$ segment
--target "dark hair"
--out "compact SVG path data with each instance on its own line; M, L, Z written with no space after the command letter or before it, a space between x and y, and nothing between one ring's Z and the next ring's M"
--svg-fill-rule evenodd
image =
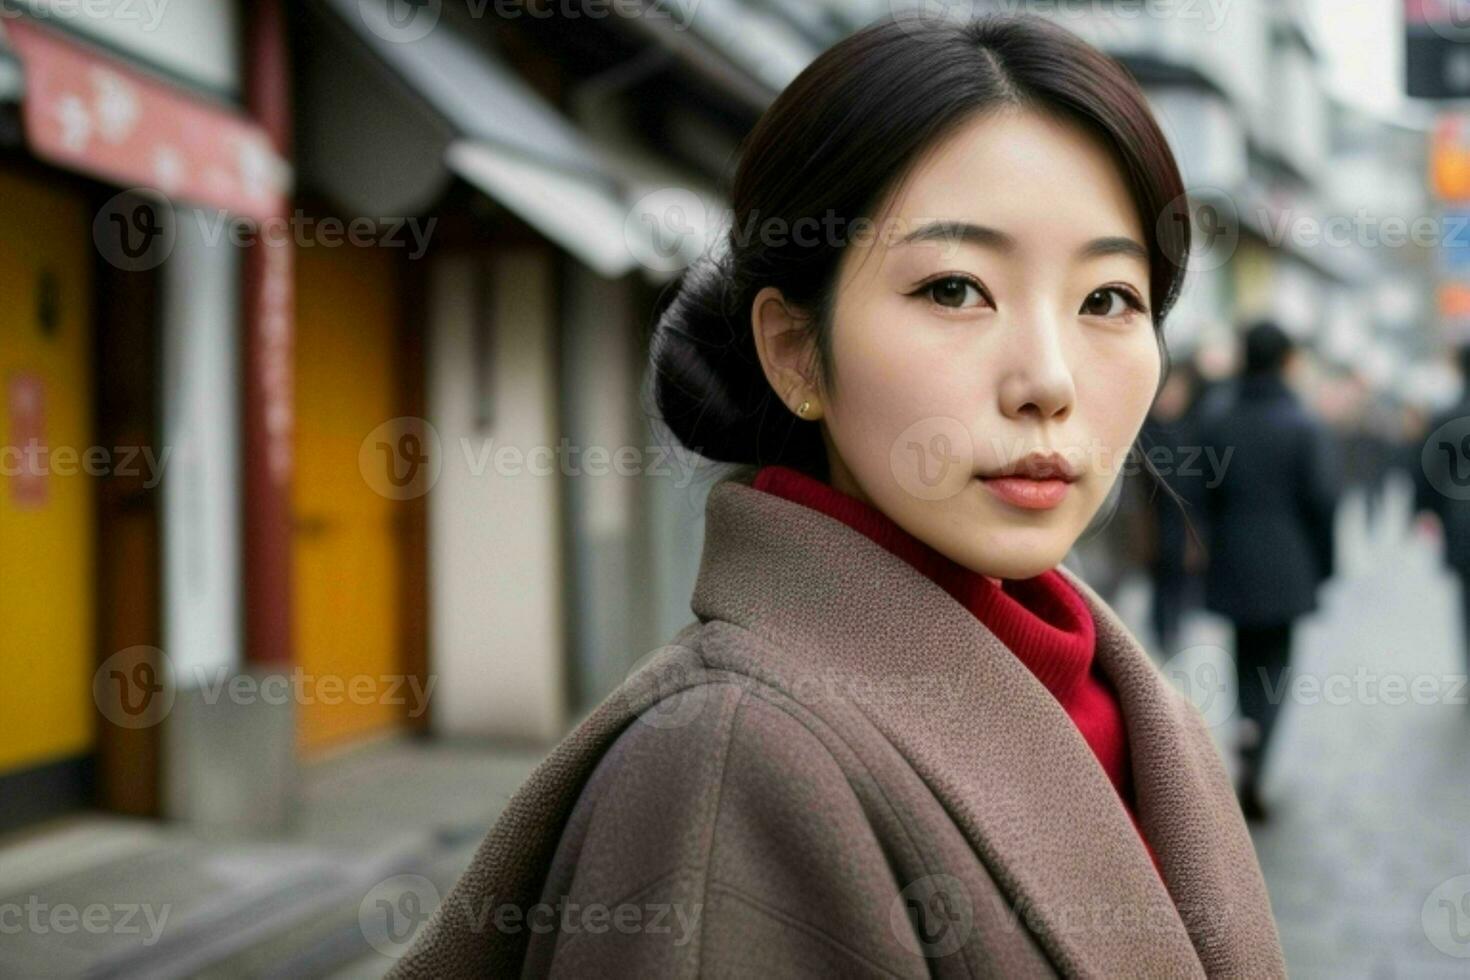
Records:
M751 323L751 306L761 287L775 286L815 332L818 377L829 392L835 389L831 352L831 315L836 274L845 243L830 236L795 233L825 221L871 220L922 152L975 115L1011 107L1028 108L1080 124L1099 139L1116 161L1138 211L1150 257L1150 306L1167 374L1162 324L1181 287L1190 234L1188 204L1175 160L1135 80L1120 64L1066 29L1038 16L989 14L966 22L882 20L854 33L821 54L777 97L745 140L733 183L731 224L727 238L684 272L660 311L651 342L654 396L659 416L685 446L711 460L748 464L784 463L826 478L826 455L818 423L800 420L778 399L761 370ZM794 230L780 237L749 234L756 222Z
M1275 321L1263 319L1255 322L1249 327L1244 336L1244 374L1256 376L1275 374L1280 372L1294 345L1284 330Z

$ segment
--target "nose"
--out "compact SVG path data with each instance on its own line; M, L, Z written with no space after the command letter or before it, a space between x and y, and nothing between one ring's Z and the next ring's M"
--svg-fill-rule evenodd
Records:
M1058 325L1044 317L1016 325L1007 354L1009 364L1001 380L999 395L1001 412L1012 418L1033 418L1038 421L1062 421L1068 416L1075 402L1076 394L1072 370L1067 361Z

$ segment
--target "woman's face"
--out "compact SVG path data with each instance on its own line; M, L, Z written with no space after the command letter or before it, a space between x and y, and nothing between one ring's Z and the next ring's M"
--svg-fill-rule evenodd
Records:
M876 234L848 246L839 267L832 342L837 391L818 393L833 485L876 506L906 530L956 561L990 577L1028 578L1058 565L1105 501L1156 393L1162 366L1149 307L1149 269L1143 233L1132 201L1110 156L1082 129L1032 112L1014 111L973 120L924 156L875 222ZM1074 482L983 478L1030 455L1056 452L1076 470Z

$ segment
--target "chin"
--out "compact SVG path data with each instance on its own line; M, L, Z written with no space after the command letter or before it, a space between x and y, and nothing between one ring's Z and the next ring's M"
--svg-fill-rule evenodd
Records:
M1029 579L1058 566L1072 546L1072 539L1051 529L1046 533L1006 533L1002 529L991 541L984 554L975 556L985 564L985 573L1005 579Z
M962 564L985 575L1007 579L1023 579L1035 577L1057 566L1065 557L1069 549L1066 542L1037 542L1033 536L1018 535L1009 541L991 540L969 554L949 556ZM1013 537L1003 534L998 537Z
M1065 551L1052 560L1038 560L1035 554L1017 557L1014 561L989 563L992 567L985 570L986 574L1005 579L1023 579L1032 578L1056 567L1065 555Z

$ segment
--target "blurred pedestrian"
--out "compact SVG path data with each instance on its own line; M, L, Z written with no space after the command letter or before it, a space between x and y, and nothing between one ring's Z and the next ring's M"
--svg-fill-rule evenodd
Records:
M1376 485L1381 474L1378 456L1382 448L1375 434L1370 413L1378 396L1371 390L1365 378L1355 374L1344 383L1351 392L1351 406L1342 419L1339 438L1341 477L1340 491L1344 498L1355 495L1360 496L1363 502L1366 523L1372 525L1376 501Z
M1409 446L1403 461L1415 480L1414 506L1416 514L1428 512L1436 516L1442 528L1444 544L1442 556L1445 563L1459 578L1461 606L1461 641L1466 665L1470 668L1470 455L1467 451L1470 434L1470 343L1457 349L1457 363L1464 383L1459 400L1431 417L1422 439Z
M1287 334L1272 321L1260 321L1246 332L1244 370L1229 409L1203 421L1199 441L1222 462L1221 471L1203 484L1208 547L1205 607L1230 619L1234 625L1239 704L1245 725L1240 748L1241 771L1238 789L1243 812L1251 820L1265 820L1268 812L1259 794L1259 782L1271 736L1279 714L1290 659L1294 620L1318 608L1317 589L1333 570L1338 450L1327 427L1312 416L1288 386L1285 378L1299 354Z
M1195 448L1202 385L1191 361L1173 366L1142 429L1140 440L1146 455L1168 488L1152 486L1147 497L1152 531L1148 567L1152 583L1151 625L1162 656L1166 659L1177 643L1184 610L1191 604L1196 583L1197 551L1193 545L1191 523L1199 521L1203 475L1206 471Z

